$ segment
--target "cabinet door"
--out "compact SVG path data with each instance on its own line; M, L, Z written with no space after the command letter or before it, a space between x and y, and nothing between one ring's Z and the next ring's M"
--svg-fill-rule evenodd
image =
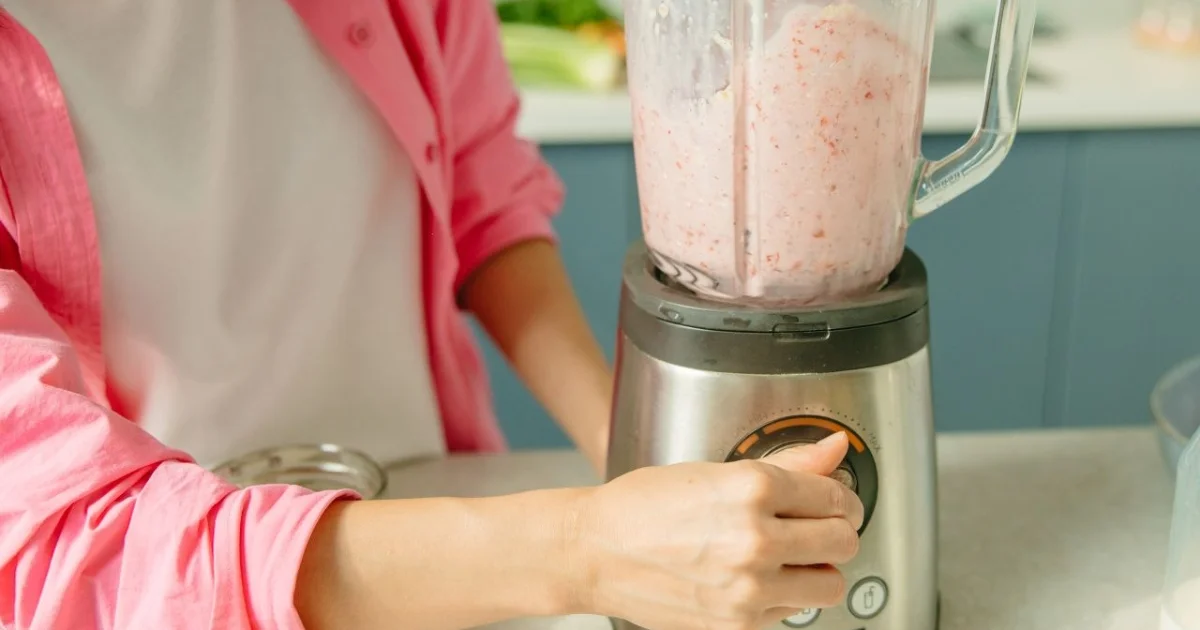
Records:
M930 287L932 365L936 424L939 430L1028 428L1042 425L1056 259L1067 156L1067 136L1058 134L1020 134L1008 158L987 181L911 226L908 244L920 255L928 268ZM931 158L944 155L961 145L966 138L937 136L925 138L925 154Z
M1071 167L1061 249L1059 302L1056 309L1047 409L1050 421L1070 426L1140 423L1149 419L1148 397L1156 380L1174 364L1200 352L1200 142L1200 129L1093 133L1080 135L1071 146Z
M555 223L566 267L592 329L611 360L615 341L622 258L630 241L628 220L637 218L632 149L628 144L554 146L543 148L543 154L562 179L566 187L566 203ZM476 333L483 346L498 414L505 433L514 448L564 447L570 443L509 367L502 355L476 325Z

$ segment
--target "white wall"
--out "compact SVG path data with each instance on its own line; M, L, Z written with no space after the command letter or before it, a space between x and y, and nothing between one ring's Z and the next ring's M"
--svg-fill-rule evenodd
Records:
M1069 29L1081 28L1090 30L1100 28L1127 28L1132 24L1142 3L1142 0L1038 0L1039 13L1052 17ZM938 0L938 20L943 23L954 20L965 13L980 10L987 10L995 6L997 0Z
M1095 29L1100 28L1126 28L1131 26L1143 0L1037 0L1040 13L1051 16L1069 28ZM935 0L938 4L938 23L945 23L953 21L965 14L982 10L987 11L996 5L996 0ZM619 12L622 0L602 0Z

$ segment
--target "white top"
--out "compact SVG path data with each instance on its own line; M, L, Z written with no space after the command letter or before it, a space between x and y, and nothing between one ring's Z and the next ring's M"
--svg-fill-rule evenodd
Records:
M257 448L293 443L331 442L364 450L381 462L445 452L428 365L420 277L420 208L417 184L408 157L365 98L318 47L284 0L114 0L88 3L71 0L0 0L44 45L57 70L73 117L96 210L103 266L105 350L118 404L156 437L210 465Z

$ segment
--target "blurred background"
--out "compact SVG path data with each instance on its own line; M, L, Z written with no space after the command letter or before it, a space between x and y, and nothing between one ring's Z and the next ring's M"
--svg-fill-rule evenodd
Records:
M1200 0L1159 2L1147 0L1042 0L1018 138L1008 160L983 184L911 228L909 242L930 268L932 301L935 416L940 431L960 431L1141 424L1150 422L1147 399L1154 384L1168 368L1200 352L1200 57ZM558 224L566 259L592 326L612 356L622 254L641 231L631 142L629 101L623 86L623 47L618 0L503 0L496 5L504 26L504 48L525 100L519 132L540 146L567 186L568 198ZM975 127L983 101L983 78L995 2L988 0L940 0L922 144L927 157L940 157L960 146ZM566 441L509 370L498 352L484 341L500 414L514 447L565 446Z

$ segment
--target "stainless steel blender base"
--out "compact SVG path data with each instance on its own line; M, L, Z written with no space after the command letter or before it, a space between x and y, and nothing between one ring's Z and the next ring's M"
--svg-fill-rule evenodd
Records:
M858 492L868 512L858 558L841 568L850 590L842 606L802 612L777 629L804 628L815 630L929 630L937 626L936 524L936 477L929 370L927 302L924 268L909 252L883 291L853 303L787 311L714 304L656 280L644 251L635 246L626 265L617 356L617 380L608 471L610 479L638 467L690 461L721 461L762 457L784 446L811 442L838 430L848 433L852 445L840 476ZM616 621L616 630L641 630L628 622Z
M647 630L624 620L610 618L610 627L614 630ZM927 630L940 630L942 617L942 598L939 592L936 603L934 625ZM861 626L851 625L852 630L871 630L874 626L861 625ZM791 627L784 624L776 624L776 628L781 627L791 630Z

